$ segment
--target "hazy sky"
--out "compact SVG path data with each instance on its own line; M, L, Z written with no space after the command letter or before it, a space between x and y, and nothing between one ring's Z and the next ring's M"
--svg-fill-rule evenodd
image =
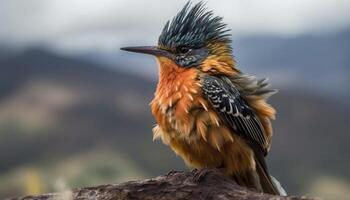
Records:
M187 0L149 0L145 1L137 0L0 0L0 41L20 46L31 44L43 44L70 50L79 50L93 48L106 50L125 44L151 44L155 43L163 25L180 10ZM289 37L304 34L319 34L340 31L350 26L350 0L344 0L224 0L207 0L207 6L217 14L224 17L224 21L228 23L234 37L263 34L271 34Z

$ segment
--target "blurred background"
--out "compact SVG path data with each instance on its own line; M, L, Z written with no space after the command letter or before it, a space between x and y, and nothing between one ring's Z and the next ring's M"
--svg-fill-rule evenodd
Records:
M181 160L159 141L153 143L151 129L154 123L148 104L152 99L157 80L157 66L154 58L119 51L120 46L145 45L155 45L162 26L182 8L186 0L169 1L153 0L144 1L124 0L0 0L0 198L29 194L58 191L73 187L89 186L105 183L115 183L152 177L163 174L171 170L188 170ZM277 120L273 122L274 128L273 146L267 160L271 173L278 178L289 194L324 197L330 199L347 199L350 195L350 125L348 118L350 111L350 2L346 0L264 0L207 0L207 6L225 19L232 31L234 54L239 66L244 72L254 74L261 78L269 77L273 87L281 91L269 100L278 110Z

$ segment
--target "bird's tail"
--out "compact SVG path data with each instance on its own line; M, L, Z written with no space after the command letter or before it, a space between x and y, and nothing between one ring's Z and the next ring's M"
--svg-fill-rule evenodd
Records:
M277 195L286 196L286 192L285 191L281 186L281 185L274 177L270 176L265 160L265 157L263 152L258 149L256 145L251 145L251 147L254 153L255 169L255 171L251 170L252 171L246 171L245 173L235 174L233 177L236 181L238 184L243 185L247 187L253 188L260 192L272 194Z
M279 193L279 195L283 196L287 196L287 193L280 183L276 178L271 175L270 176L270 177L275 187L275 189L276 187Z
M256 164L256 168L255 173L256 173L258 177L260 189L259 187L258 189L265 193L273 194L278 195L283 195L283 192L280 192L279 188L277 187L278 185L272 180L270 175L269 174L267 166L265 160L265 156L263 152L257 148L257 145L252 144L250 145L254 153L254 159Z
M277 195L281 195L279 191L272 180L267 170L266 166L265 161L261 162L259 159L255 158L256 164L256 173L257 173L259 177L259 181L261 186L262 191L265 193L273 194Z
M232 178L240 185L255 189L259 192L267 193L277 195L285 196L287 195L285 191L282 187L280 183L272 176L268 175L264 169L260 164L257 164L256 169L256 171L246 171L246 172L233 175Z

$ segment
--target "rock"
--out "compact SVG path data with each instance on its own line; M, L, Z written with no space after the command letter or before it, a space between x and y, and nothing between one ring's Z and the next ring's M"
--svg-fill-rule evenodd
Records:
M240 186L232 180L227 177L218 169L204 169L202 170L194 170L190 172L186 172L170 171L167 175L161 176L155 178L137 181L131 181L119 184L110 184L91 187L78 188L59 193L46 194L35 196L28 196L16 198L12 198L12 200L81 200L85 199L92 200L136 200L140 199L147 200L185 200L189 199L200 200L253 200L257 199L266 200L306 200L311 198L287 196L279 196L259 193L247 188Z

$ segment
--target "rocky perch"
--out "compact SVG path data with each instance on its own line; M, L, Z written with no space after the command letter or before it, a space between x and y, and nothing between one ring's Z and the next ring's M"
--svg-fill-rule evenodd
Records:
M203 170L194 170L190 172L184 172L170 171L167 175L161 176L155 178L137 181L131 181L119 184L110 184L91 187L78 188L59 193L53 193L34 196L28 196L16 198L12 198L12 200L81 200L85 199L92 200L135 200L139 199L150 200L186 200L190 199L199 200L258 200L306 200L311 198L288 196L278 196L260 193L254 191L238 185L232 180L224 176L224 175L220 170L214 169L205 169Z

